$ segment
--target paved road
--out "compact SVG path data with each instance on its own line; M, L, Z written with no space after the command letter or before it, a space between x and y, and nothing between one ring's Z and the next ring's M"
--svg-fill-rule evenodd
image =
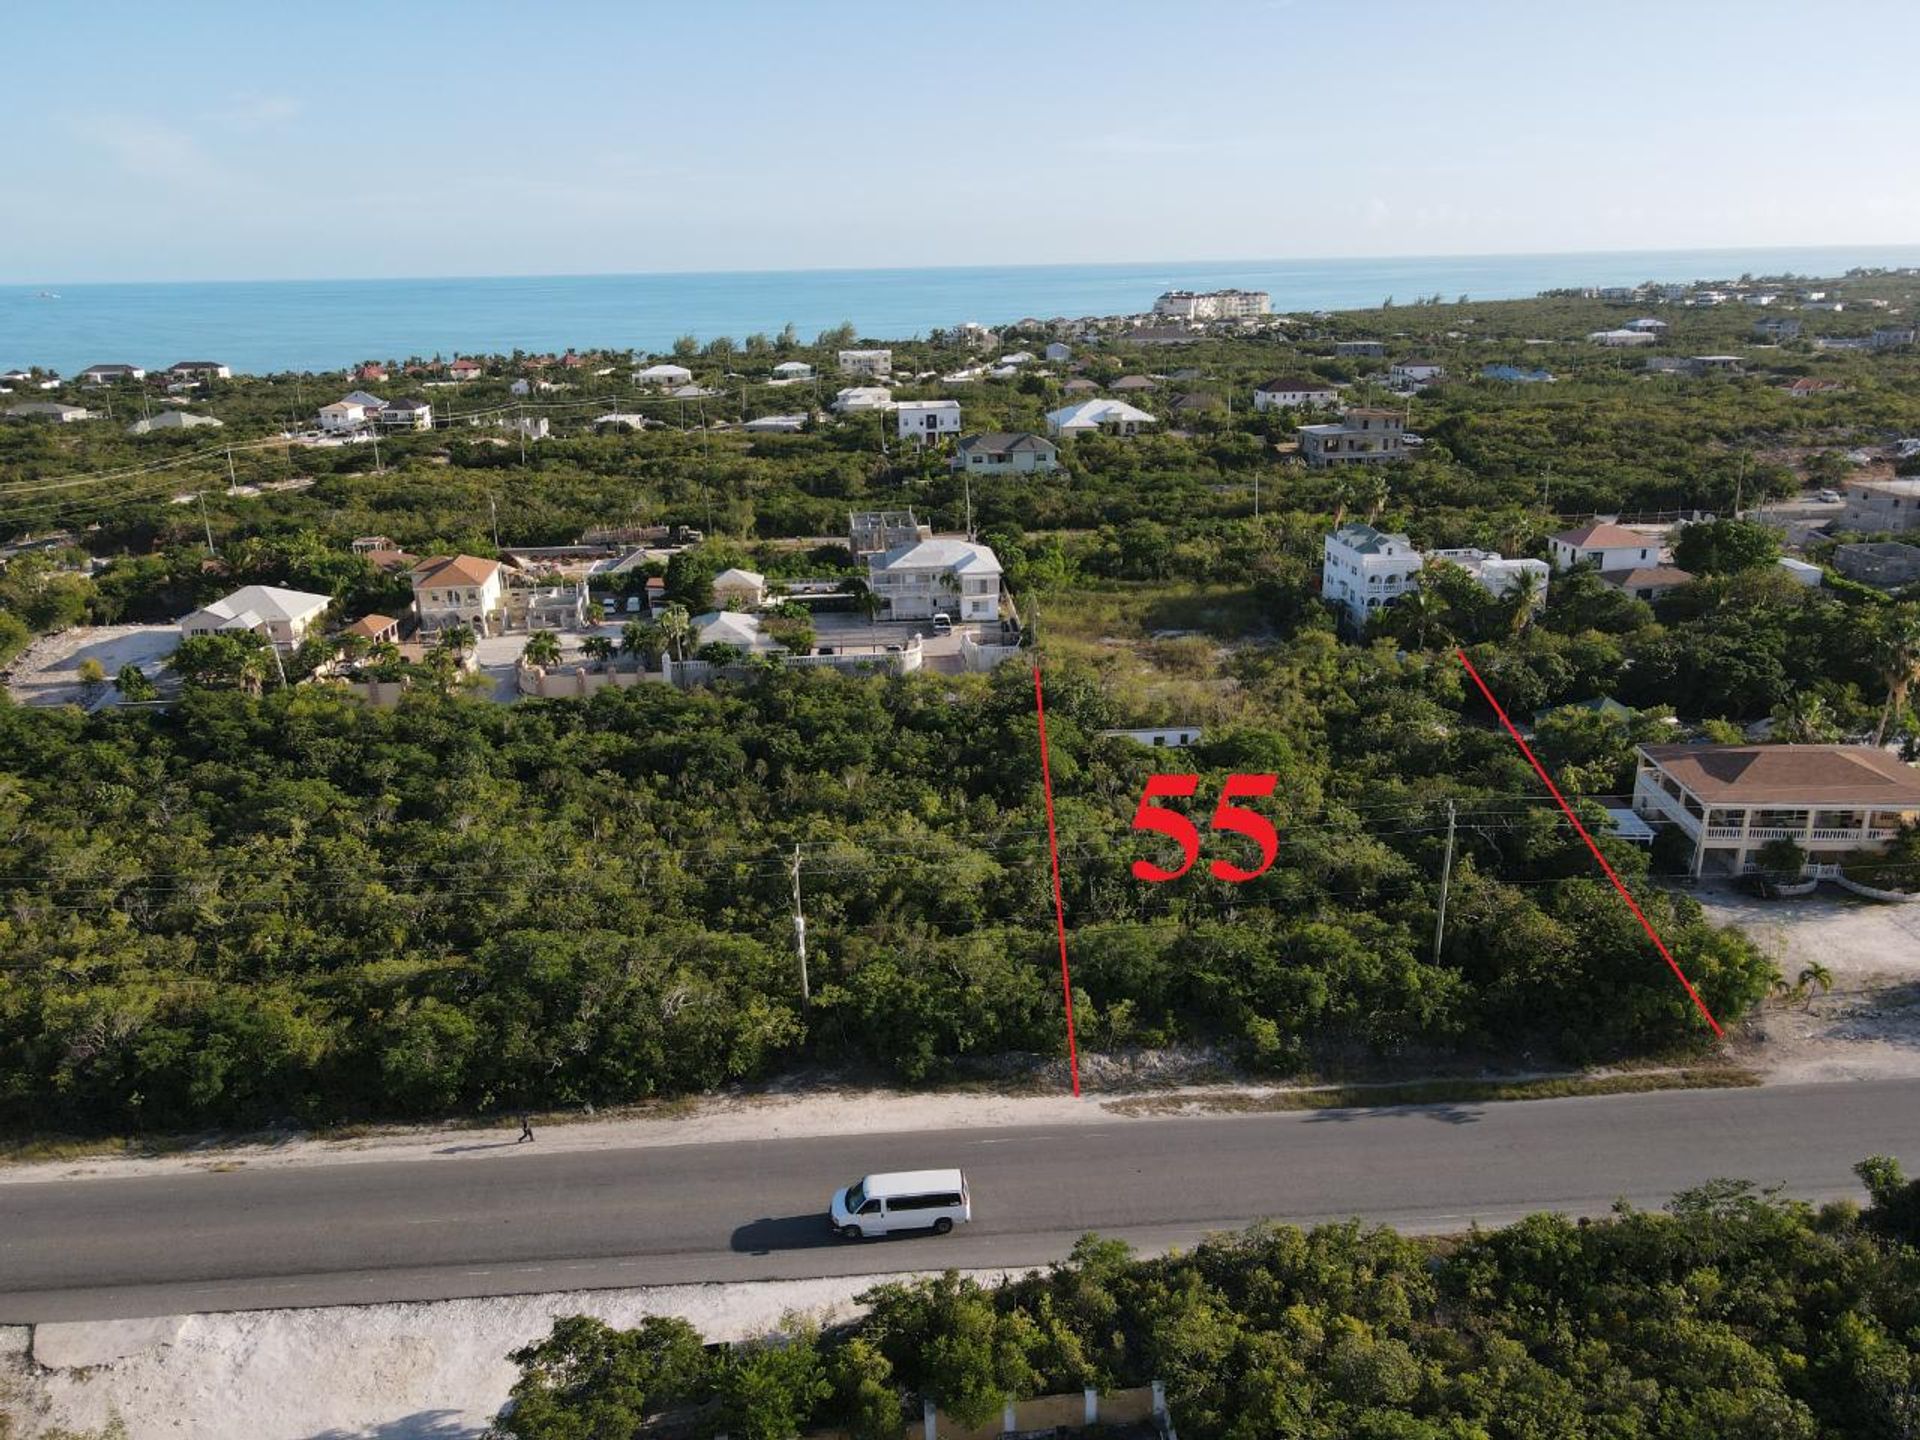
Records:
M652 1284L1036 1264L1057 1258L1089 1228L1158 1248L1268 1216L1306 1223L1355 1215L1424 1231L1503 1222L1537 1209L1599 1214L1618 1197L1652 1208L1680 1189L1720 1175L1750 1179L1814 1200L1859 1193L1849 1168L1866 1154L1893 1153L1920 1170L1920 1081L1883 1081L1480 1105L1448 1105L1111 1122L915 1134L542 1153L534 1146L452 1145L450 1158L0 1185L0 1324ZM960 1164L971 1177L977 1220L950 1236L845 1243L827 1234L822 1214L830 1191L869 1170Z

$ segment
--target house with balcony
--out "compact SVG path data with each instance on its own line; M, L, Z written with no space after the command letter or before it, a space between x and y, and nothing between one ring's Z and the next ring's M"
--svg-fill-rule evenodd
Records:
M1301 457L1309 467L1322 468L1354 464L1389 463L1406 459L1405 418L1401 411L1355 407L1339 422L1301 426L1298 431Z
M1351 630L1363 631L1372 615L1416 588L1425 560L1406 535L1382 532L1365 523L1345 523L1324 539L1321 596L1341 608L1343 621Z
M463 555L434 557L421 562L410 574L421 631L433 632L457 625L467 625L478 635L498 634L503 619L503 571L499 561Z
M892 375L892 349L844 349L837 352L837 367L841 376L884 379Z
M1656 826L1673 825L1693 843L1689 874L1702 877L1734 877L1758 868L1758 851L1771 840L1790 839L1807 852L1809 865L1834 865L1849 851L1884 849L1905 822L1920 818L1920 773L1881 748L1861 745L1650 745L1638 747L1633 812Z
M919 539L868 557L870 591L884 603L888 617L897 620L925 619L942 612L957 622L997 620L1002 568L992 548L962 538L945 536Z
M377 422L382 428L405 430L429 430L434 428L431 403L418 399L404 398L387 403L377 412Z

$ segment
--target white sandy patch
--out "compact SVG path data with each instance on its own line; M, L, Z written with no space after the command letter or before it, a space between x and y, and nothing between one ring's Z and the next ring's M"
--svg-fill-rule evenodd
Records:
M14 1414L26 1440L53 1426L96 1428L119 1415L133 1440L187 1436L199 1440L450 1440L481 1436L518 1375L507 1354L546 1335L555 1316L586 1313L625 1328L652 1314L686 1318L711 1340L744 1338L775 1326L784 1314L801 1310L826 1321L859 1313L853 1296L901 1275L608 1290L408 1304L199 1315L171 1318L153 1332L174 1334L85 1369L52 1369L29 1363L17 1344L0 1343L0 1378L15 1382ZM75 1326L62 1331L102 1331L102 1352L122 1348L110 1325ZM990 1282L1003 1272L971 1272Z

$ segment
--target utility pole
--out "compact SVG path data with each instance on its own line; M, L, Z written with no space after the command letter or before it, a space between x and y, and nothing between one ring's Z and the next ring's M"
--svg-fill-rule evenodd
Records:
M383 467L380 456L378 444L378 434L376 429L371 435L376 464L375 474L383 473Z
M975 538L972 516L970 490L970 475L963 466L963 479L965 498L965 515L966 519L965 530L968 539L971 543Z
M1440 962L1455 843L1456 803L1450 799L1447 803L1447 835L1434 939L1434 961L1436 965Z
M1259 520L1260 508L1259 474L1256 468L1253 478L1253 508L1255 521Z
M204 501L204 491L195 491L202 514L208 548L211 555L217 556L217 550L214 543L208 516Z
M794 906L793 926L798 959L803 1012L810 1007L810 989L805 930L805 919L802 908L801 887L801 848L797 843L794 849L791 869Z
M226 456L229 472L229 497L237 493L237 481L231 447L227 447Z
M490 514L491 512L493 539L497 553L500 545L498 526L497 502L494 496L490 492L489 497Z

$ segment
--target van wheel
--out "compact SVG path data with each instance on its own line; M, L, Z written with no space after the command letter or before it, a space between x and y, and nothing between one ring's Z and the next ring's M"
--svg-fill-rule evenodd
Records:
M842 1227L840 1233L843 1238L850 1240L858 1240L863 1238L863 1232L859 1226L854 1224L849 1224Z
M933 1227L935 1233L942 1235L950 1233L954 1225L950 1218L942 1217L936 1221Z

